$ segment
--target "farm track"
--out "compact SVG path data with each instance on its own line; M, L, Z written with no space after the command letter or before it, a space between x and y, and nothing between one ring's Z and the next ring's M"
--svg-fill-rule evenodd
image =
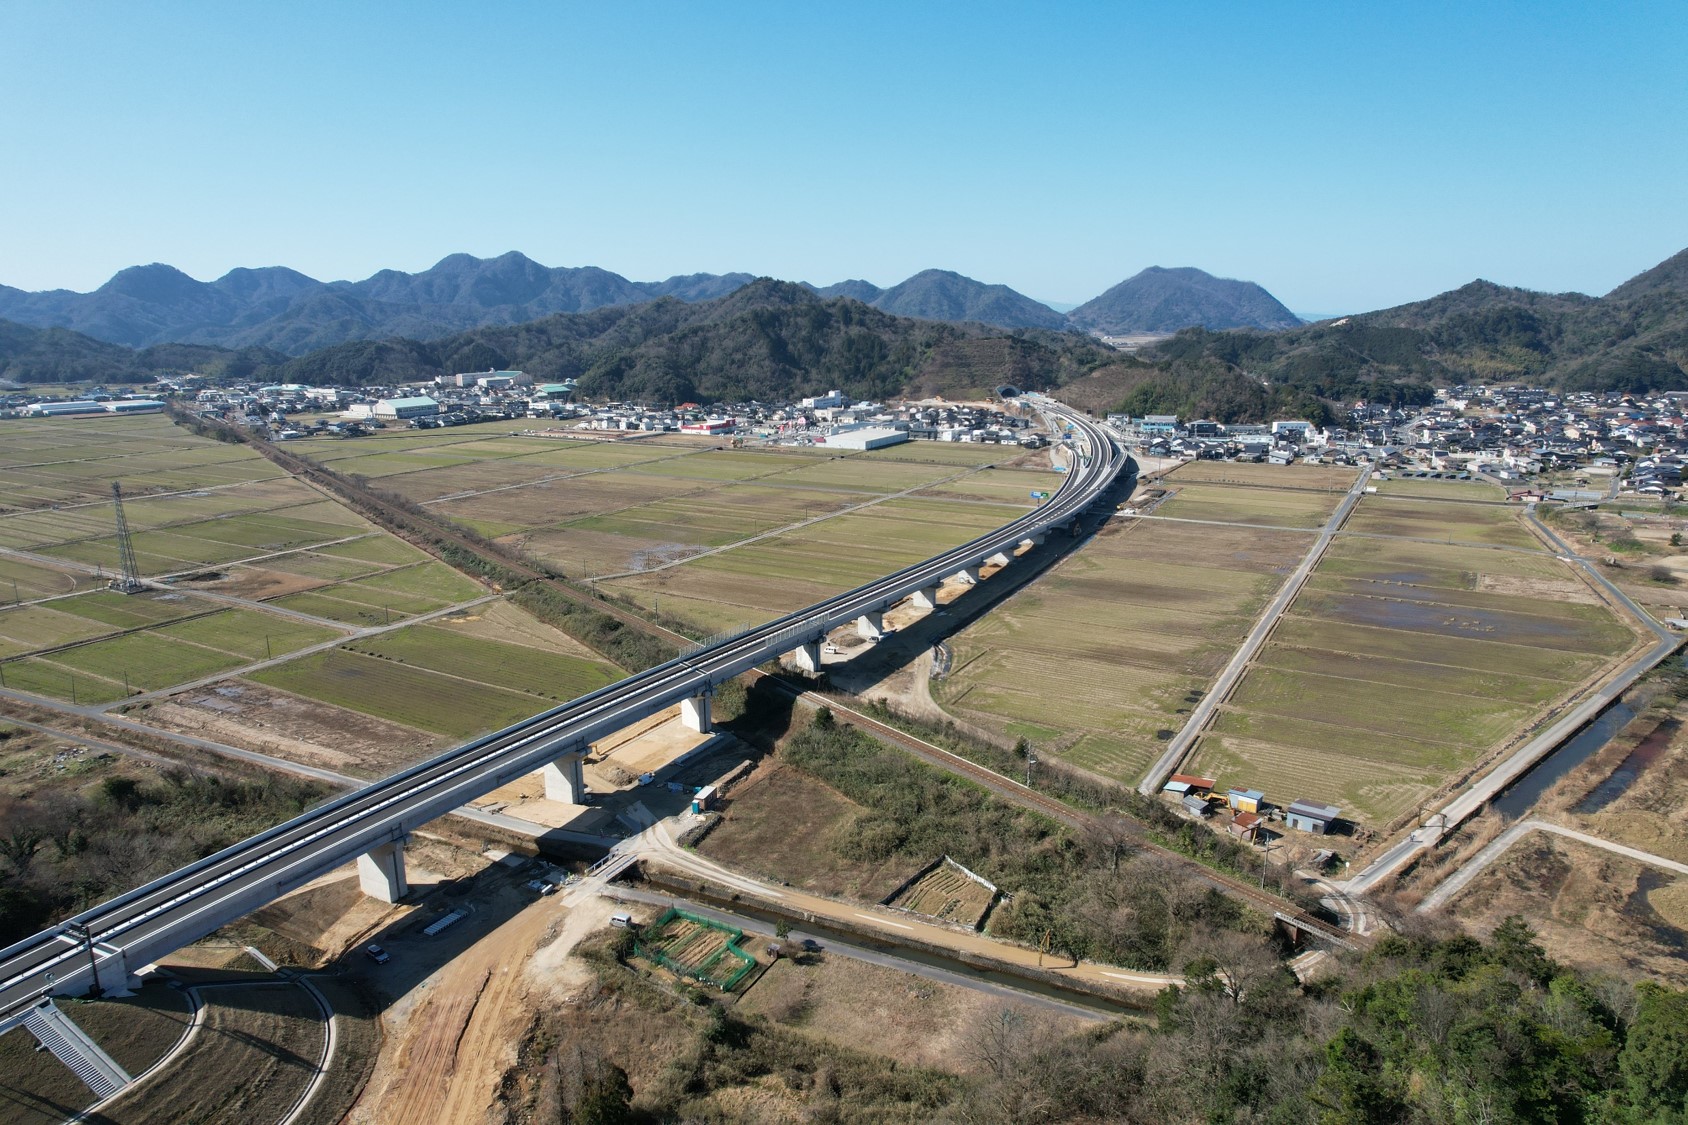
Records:
M805 690L782 677L754 669L746 678L770 678L776 687L799 700L830 708L840 721L848 722L934 766L962 775L1009 801L1042 814L1081 832L1099 828L1100 819L1053 797L1019 783L967 759L854 710L831 697ZM1288 917L1299 928L1344 945L1354 945L1359 935L1321 920L1289 900L1205 866L1187 856L1149 840L1145 826L1127 818L1136 847L1192 871L1197 879L1270 915Z
M249 435L241 436L281 468L346 500L394 534L426 550L429 544L416 542L418 524L425 523L429 536L448 541L461 549L533 581L541 581L569 599L603 613L656 638L686 646L695 641L612 603L582 592L568 584L485 546L445 525L374 494L334 472ZM752 669L743 676L752 685L765 677L795 699L831 708L838 717L938 767L964 776L1002 797L1081 831L1094 827L1099 819L1058 800L823 696L759 669ZM1190 870L1199 880L1268 914L1292 919L1297 927L1343 945L1353 946L1360 936L1315 917L1295 903L1204 866L1186 856L1148 840L1145 826L1129 820L1138 847Z

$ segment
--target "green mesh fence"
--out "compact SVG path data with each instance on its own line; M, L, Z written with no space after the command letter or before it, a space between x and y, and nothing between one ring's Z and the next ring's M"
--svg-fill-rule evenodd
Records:
M742 930L703 918L689 912L671 908L651 924L634 940L635 951L640 955L682 976L708 983L724 991L731 991L756 965L755 958L736 946L744 937ZM695 929L672 935L666 933L669 925L677 920L692 923ZM712 950L707 947L716 942L721 943ZM717 935L726 935L724 942Z

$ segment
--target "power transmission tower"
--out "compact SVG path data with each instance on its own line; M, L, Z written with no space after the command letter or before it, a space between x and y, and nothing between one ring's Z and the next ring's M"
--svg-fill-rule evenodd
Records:
M112 579L110 588L126 594L138 593L146 588L138 576L138 569L123 510L120 483L113 480L112 487L116 522L117 538L121 564L121 577Z

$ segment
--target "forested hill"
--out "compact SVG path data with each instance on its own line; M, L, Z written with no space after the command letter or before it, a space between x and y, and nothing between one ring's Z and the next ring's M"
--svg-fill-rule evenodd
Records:
M1599 298L1508 288L1480 280L1424 301L1276 333L1184 331L1155 349L1154 356L1169 364L1203 364L1236 371L1337 402L1359 399L1413 401L1420 388L1465 382L1523 380L1574 390L1620 389L1638 392L1688 387L1688 252L1683 252Z
M1257 283L1216 277L1199 269L1150 267L1072 310L1067 319L1074 327L1107 335L1174 332L1191 325L1214 329L1251 328L1274 330L1298 326L1303 322Z
M859 398L885 398L915 386L930 393L991 388L1004 381L1030 389L1050 388L1110 361L1111 351L1076 334L946 323L893 316L848 298L823 298L807 287L763 278L711 301L688 303L673 298L549 317L518 325L488 326L429 341L401 338L343 343L294 358L261 349L229 350L204 346L163 345L137 352L61 329L36 329L0 322L0 376L16 381L114 380L196 372L217 378L325 385L396 384L464 371L517 368L543 381L577 377L586 397L660 402L782 399L839 388Z
M286 363L276 377L302 383L409 380L458 371L517 367L541 379L578 378L583 397L663 402L781 399L839 388L861 399L895 396L918 379L935 390L974 384L978 345L1010 335L1001 329L897 317L848 298L824 298L804 286L763 278L719 299L689 305L673 300L552 317L522 325L482 328L430 343L404 340L340 345ZM1106 350L1080 336L1027 332L1017 355L1001 360L1030 387L1049 387L1107 360Z

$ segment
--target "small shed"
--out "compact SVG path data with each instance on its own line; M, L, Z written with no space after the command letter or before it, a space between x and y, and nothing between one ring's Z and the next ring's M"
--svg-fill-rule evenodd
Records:
M1261 819L1256 813L1243 811L1236 814L1232 821L1227 827L1227 831L1242 840L1252 842L1261 827Z
M1340 815L1339 807L1325 805L1302 798L1292 802L1286 810L1285 819L1289 827L1319 834L1326 834Z
M1188 794L1204 795L1211 792L1216 783L1214 779L1179 773L1174 773L1163 787L1163 791L1177 794Z
M1205 818L1209 812L1208 803L1204 797L1193 794L1187 794L1181 799L1181 804L1184 809L1198 816Z
M1232 787L1227 794L1227 803L1231 809L1244 813L1257 814L1264 799L1264 792L1256 790Z

